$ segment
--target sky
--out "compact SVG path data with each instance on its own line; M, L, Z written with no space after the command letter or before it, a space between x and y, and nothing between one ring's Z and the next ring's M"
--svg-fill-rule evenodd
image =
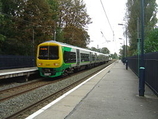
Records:
M87 12L92 20L92 24L89 24L87 28L88 29L88 33L90 36L90 41L91 41L88 47L93 47L100 48L107 47L110 51L111 55L112 54L116 53L119 54L119 50L124 43L125 43L125 39L126 39L123 33L125 30L125 26L123 25L117 25L120 24L126 24L125 14L126 12L126 6L127 0L82 0L85 2L86 6ZM107 15L105 15L104 10L105 9L106 14ZM108 20L109 19L110 24L109 26ZM102 3L104 7L104 8L103 10ZM128 43L128 38L127 40L127 45ZM109 18L107 20L107 16ZM157 4L158 2L158 0L157 0Z

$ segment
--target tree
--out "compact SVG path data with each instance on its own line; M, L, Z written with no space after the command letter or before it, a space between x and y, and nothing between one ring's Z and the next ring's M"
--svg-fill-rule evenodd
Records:
M53 23L51 16L51 12L49 6L49 5L46 0L26 0L28 1L22 0L2 0L2 13L4 14L5 18L5 22L2 26L1 32L5 37L6 35L6 39L3 43L3 46L6 47L7 45L7 48L1 48L6 50L2 52L6 53L4 54L31 55L34 47L35 48L36 48L36 44L40 44L39 43L49 39L52 35Z
M5 23L4 15L3 14L0 14L0 27L1 27L1 30L0 30L0 44L2 44L2 43L6 39L6 36L2 34L2 27L4 24ZM2 13L2 2L0 1L0 13ZM0 52L1 53L1 51ZM1 49L0 49L1 50Z
M146 38L145 43L145 52L147 53L151 52L155 52L158 51L158 28L157 28L155 29L154 29L150 32Z
M90 50L100 52L100 49L94 48L96 47L91 47Z
M110 52L108 48L104 47L100 49L101 48L98 49L94 47L91 47L90 50L100 52L106 54L110 54Z
M120 59L124 58L125 56L125 46L124 44L120 50L119 55L120 53Z
M88 14L86 12L85 5L82 0L1 0L0 3L0 12L3 14L0 14L0 27L1 25L0 34L0 53L2 54L31 55L36 53L31 53L36 50L36 46L40 43L47 40L54 39L62 42L69 43L73 45L76 45L80 47L86 47L86 45L90 43L90 38L87 32L86 25L90 23L90 19Z
M90 38L86 30L86 25L91 23L90 20L91 20L89 16L86 11L85 7L85 3L84 5L83 0L58 0L59 7L58 8L58 13L57 27L55 27L61 30L57 30L57 36L59 36L61 37L60 33L62 33L63 37L62 39L56 39L59 41L64 42L81 47L86 47L86 45L88 45L90 41L89 40Z
M2 20L0 32L2 40L1 38L1 46L0 48L1 54L6 54L4 53L9 52L9 50L12 46L12 44L15 43L10 41L14 41L14 38L13 37L16 31L14 28L16 27L14 27L15 21L14 22L13 18L15 15L15 11L14 11L17 5L12 1L6 0L1 0L1 19L2 17L1 22ZM18 11L18 9L15 10ZM15 40L16 44L17 42ZM10 50L13 51L13 49Z
M121 59L129 56L130 52L129 51L129 46L123 45L119 52L120 56L119 56ZM127 51L126 49L127 47Z
M130 55L133 55L135 52L137 48L137 19L140 18L140 0L128 0L127 5L127 12L126 17L128 20L128 24L127 22L128 28L127 26L128 32L128 36L130 40L129 42L130 44ZM151 32L157 22L156 15L157 12L156 5L157 7L156 0L146 0L145 3L145 7L144 5L145 11L145 32L146 36L145 37L149 34L150 34L150 30Z
M63 31L64 33L64 38L63 42L65 42L72 45L77 45L75 46L86 48L86 46L90 41L88 33L83 29L81 28L79 28L75 26L69 26L65 27Z
M109 54L110 52L108 48L104 47L101 49L101 52L105 54Z
M115 54L111 54L110 57L113 59L118 59L118 57L117 53L113 53Z

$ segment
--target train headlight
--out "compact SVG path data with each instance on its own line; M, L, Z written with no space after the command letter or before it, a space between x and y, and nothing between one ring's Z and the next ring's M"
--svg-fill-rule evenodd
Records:
M44 64L40 63L39 62L38 66L42 66Z
M54 66L58 66L60 64L58 63L54 63Z

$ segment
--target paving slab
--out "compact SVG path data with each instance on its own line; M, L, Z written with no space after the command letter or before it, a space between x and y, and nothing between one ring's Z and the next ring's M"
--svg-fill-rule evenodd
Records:
M147 86L146 89L145 96L143 97L138 96L138 78L130 69L126 70L124 65L120 62L117 62L110 70L101 80L95 87L75 108L66 118L67 119L158 119L158 98Z

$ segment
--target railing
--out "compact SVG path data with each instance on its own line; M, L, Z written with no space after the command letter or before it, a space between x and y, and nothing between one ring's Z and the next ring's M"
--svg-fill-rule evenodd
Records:
M35 65L35 57L31 56L21 56L7 55L0 55L0 70L3 69L8 69L17 68L30 67L34 67Z
M158 52L153 52L155 53L149 53L145 54L144 58L145 60L145 80L147 85L158 95ZM140 60L138 56L134 56L132 57L128 57L128 64L129 66L135 74L139 77L139 66Z

